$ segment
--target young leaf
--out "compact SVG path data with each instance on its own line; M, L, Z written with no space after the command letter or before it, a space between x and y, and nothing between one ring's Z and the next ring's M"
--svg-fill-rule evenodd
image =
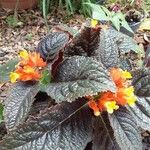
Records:
M97 118L93 118L92 123L93 121L93 135L92 144L93 142L92 150L120 150L120 149L114 138L112 133L114 132L112 130L108 123L107 124L104 120L104 118L98 117ZM103 120L103 121L101 120L102 118ZM106 121L106 118L105 119Z
M84 28L78 36L74 38L72 43L68 45L65 49L65 55L68 56L80 55L81 56L96 56L97 54L98 47L99 43L100 30L99 28L97 29L93 29L89 27L87 27L85 26Z
M133 117L125 107L123 108L120 107L118 110L111 115L109 115L109 117L110 123L112 127L114 132L114 136L117 142L121 149L122 150L142 150L142 144L140 135L135 119Z
M89 95L96 95L97 93L98 92L110 90L111 91L115 91L115 87L114 82L110 79L109 74L106 69L102 66L102 64L95 61L92 58L80 56L76 56L65 59L57 68L56 73L56 74L54 78L54 83L51 83L45 88L48 95L50 96L58 102L67 101L71 102L78 98L79 97L81 97Z
M24 124L6 136L2 142L0 143L0 147L3 149L13 149L17 150L22 149L35 150L33 149L42 150L78 150L82 150L86 147L87 143L91 141L91 135L92 131L91 122L92 115L89 109L89 108L83 106L87 103L84 99L79 99L78 101L71 103L64 102L53 107L40 114L41 115L36 118L34 117L29 119L27 123Z
M63 49L68 42L69 40L69 34L65 33L61 31L56 31L58 32L53 32L51 33L43 39L42 39L38 45L37 49L38 53L39 51L41 55L44 59L49 60L51 61L55 59L59 53L59 51Z
M12 130L16 128L16 126L17 126L25 120L32 104L34 100L35 95L37 94L39 90L37 85L30 85L23 83L16 83L16 84L12 86L7 98L5 102L4 113L4 117L6 122L6 126L8 130Z
M128 107L128 111L129 109L131 113L136 120L138 125L145 130L150 130L150 97L137 97L137 101L135 106L133 107Z
M5 64L4 65L0 65L0 83L5 82L7 82L9 80L9 76L10 72L14 70L15 69L15 65L18 63L18 59L16 58L17 59L13 59L9 61Z

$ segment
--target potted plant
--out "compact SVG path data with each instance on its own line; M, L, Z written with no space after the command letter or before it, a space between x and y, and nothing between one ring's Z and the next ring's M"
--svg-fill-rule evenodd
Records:
M13 9L14 10L17 5L17 9L18 9L22 10L20 9L26 9L35 7L38 3L38 0L2 0L0 1L0 5L2 8L9 9Z

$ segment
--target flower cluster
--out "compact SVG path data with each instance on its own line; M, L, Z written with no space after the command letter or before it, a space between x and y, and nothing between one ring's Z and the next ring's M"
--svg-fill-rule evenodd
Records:
M45 67L46 66L46 62L44 62L42 58L41 58L39 53L33 52L27 52L28 51L24 50L22 51L21 51L19 55L20 57L20 61L16 67L16 70L15 71L10 73L10 79L12 83L16 82L17 81L22 81L39 80L41 78L41 74L40 69L41 71L42 67Z
M106 111L111 114L112 113L119 108L120 104L122 106L128 105L127 104L132 107L133 106L135 105L136 97L134 94L134 90L133 85L132 87L129 79L133 78L132 77L130 73L126 71L124 71L119 68L112 68L110 71L110 73L111 77L115 84L117 88L115 93L111 92L112 91L103 92L99 94L96 96L87 96L88 100L89 98L89 102L88 104L90 108L94 110L94 112L95 116L99 116L101 111Z

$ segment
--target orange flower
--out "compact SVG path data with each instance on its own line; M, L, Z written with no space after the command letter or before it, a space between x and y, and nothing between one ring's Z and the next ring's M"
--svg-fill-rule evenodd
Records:
M110 75L113 80L115 83L117 87L124 87L128 85L127 79L131 79L132 77L130 73L126 71L124 71L119 68L112 68L110 71Z
M109 112L107 113L112 113L119 108L119 105L125 106L127 104L132 107L135 104L136 98L134 94L134 89L133 87L129 85L129 81L126 79L131 79L132 77L130 73L126 71L124 71L119 68L112 68L110 71L110 73L111 77L115 84L117 88L116 93L114 93L110 91L100 93L100 95L95 97L96 96L86 96L88 97L85 97L89 99L89 103L88 103L90 108L94 110L94 113L97 117L98 113L100 116L100 112L105 111Z
M44 62L42 58L41 58L39 53L33 52L29 54L29 58L28 65L32 67L45 67L46 66L46 62Z
M20 61L16 67L16 69L13 73L12 71L10 75L11 82L13 82L13 83L17 81L18 80L22 81L39 80L41 77L41 73L40 71L41 67L45 67L46 66L46 62L44 62L42 58L41 58L39 53L33 52L29 52L29 53L25 50L24 50L19 53L19 55L21 60Z
M36 70L33 68L29 66L25 66L24 68L18 68L15 72L20 75L19 80L24 81L35 80L39 80L41 78L41 74Z
M95 116L99 116L100 114L99 108L97 103L93 100L91 100L91 102L90 100L88 104L91 109L93 109L94 113Z

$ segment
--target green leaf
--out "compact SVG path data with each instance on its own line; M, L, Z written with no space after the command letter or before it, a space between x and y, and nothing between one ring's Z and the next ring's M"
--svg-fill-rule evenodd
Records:
M41 55L44 59L52 61L53 60L58 56L60 50L63 50L66 44L68 43L69 39L69 34L65 33L61 31L57 31L59 32L53 32L48 35L43 39L42 39L38 45L37 49L38 53L39 51Z
M137 97L137 101L135 106L133 107L128 107L128 111L129 109L131 113L136 120L138 125L145 130L150 130L150 97Z
M133 85L135 89L135 94L138 96L150 97L150 70L148 69L145 69L141 70L137 71L139 72L135 72L133 80Z
M93 118L93 135L92 144L93 142L92 150L120 150L120 149L113 136L113 132L110 126L106 120L106 118L103 118L102 116L100 117ZM103 120L103 121L101 120L102 118Z
M106 7L105 10L103 6L102 8L102 6L90 3L84 3L90 6L92 10L92 18L100 21L105 21L103 20L108 21L109 21L109 16L107 16L108 10L106 12Z
M13 130L14 129L21 123L25 120L27 116L33 102L34 102L34 98L36 94L37 94L39 90L37 84L33 85L29 85L24 83L16 83L9 89L11 89L8 94L6 101L5 99L4 116L5 120L7 129L9 130Z
M79 34L79 30L76 29L72 27L70 27L65 24L61 24L55 27L57 30L57 28L66 32L68 32L72 37L73 35L73 38L77 36Z
M42 84L47 84L51 82L51 76L49 70L48 71L47 69L43 71L42 74L42 79L41 77L40 81Z
M127 20L123 20L121 23L121 27L122 26L132 33L134 33L130 26L129 25L126 21Z
M4 109L3 105L0 103L0 123L4 121L3 111Z
M32 150L36 149L37 150L77 150L82 150L86 147L87 143L91 141L92 128L91 123L92 114L89 109L90 108L84 107L86 103L87 102L83 99L79 99L78 101L71 103L63 102L65 103L59 104L44 111L37 117L31 117L28 121L28 122L24 124L9 134L1 141L0 146L3 150L7 149L13 149L18 150L23 149Z
M115 28L119 31L120 29L120 22L119 18L115 15L111 18L111 21Z
M109 74L106 69L102 65L102 64L97 62L91 58L80 56L73 56L75 57L68 58L61 63L57 68L55 77L54 78L54 83L51 83L45 88L48 95L50 96L58 102L67 101L71 102L78 98L79 97L81 97L89 95L95 95L99 92L110 90L111 91L115 91L115 87L114 82L110 79Z
M9 61L5 64L4 65L0 65L0 83L6 82L9 81L9 76L10 72L11 72L15 70L15 66L18 62L18 59L16 58L14 59L13 59Z
M111 115L109 115L109 118L111 126L112 127L114 132L114 136L117 142L121 149L122 150L142 150L142 143L139 130L138 129L137 125L135 120L128 110L124 107L125 108L121 107Z

